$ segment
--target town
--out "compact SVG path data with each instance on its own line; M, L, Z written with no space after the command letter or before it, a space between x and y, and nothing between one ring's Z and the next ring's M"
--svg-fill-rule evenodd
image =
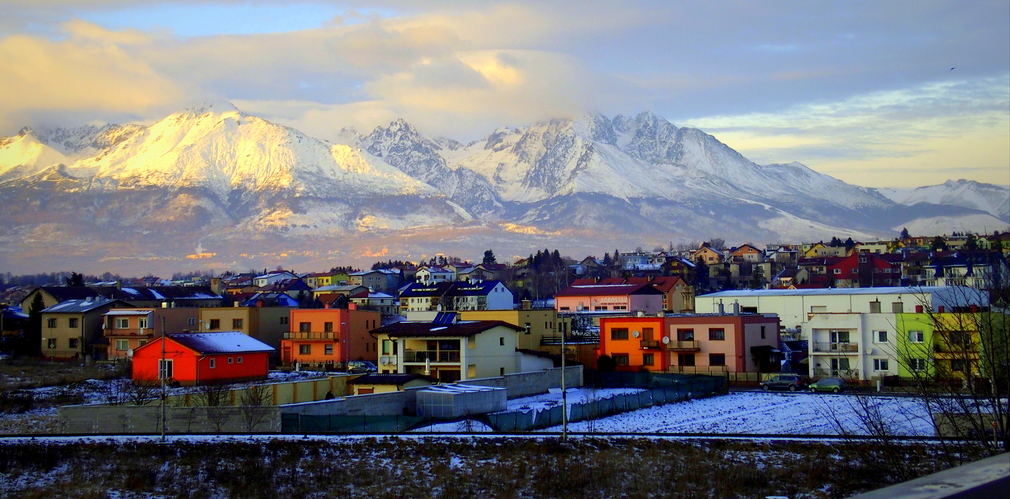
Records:
M250 434L569 431L614 431L605 418L706 397L726 397L730 390L796 391L901 394L922 397L968 396L995 404L940 411L898 434L958 439L981 437L976 457L1005 448L1007 369L1007 314L1010 232L918 237L904 232L893 240L862 242L837 239L799 244L727 246L722 240L572 259L545 248L512 263L500 263L490 248L479 262L441 255L419 263L386 260L365 271L348 267L305 273L285 269L136 278L68 273L4 277L3 340L3 405L9 434ZM105 371L116 388L96 388L92 394L66 397L67 376L32 382L25 374L28 364L39 373L68 366ZM861 424L840 423L823 431L874 435L868 412L854 411ZM48 405L49 424L26 424ZM749 432L776 433L778 426L760 423ZM46 399L45 390L63 385L62 395ZM637 431L664 431L648 422Z

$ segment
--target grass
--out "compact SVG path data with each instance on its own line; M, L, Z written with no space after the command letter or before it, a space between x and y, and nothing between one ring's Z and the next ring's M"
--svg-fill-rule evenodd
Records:
M360 439L178 441L167 444L87 440L64 443L24 441L0 444L0 497L124 497L157 495L167 497L312 497L453 498L487 497L504 498L548 497L565 498L600 497L652 498L657 497L713 497L762 498L771 494L798 498L839 498L888 485L896 480L885 471L869 464L878 448L864 444L710 442L696 443L649 439L580 439L561 444L557 439L497 438ZM941 467L928 447L903 446L907 466L925 475Z

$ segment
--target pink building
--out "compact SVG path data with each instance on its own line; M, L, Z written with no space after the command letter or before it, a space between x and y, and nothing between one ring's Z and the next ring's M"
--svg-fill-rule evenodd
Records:
M648 315L654 315L664 310L664 294L649 284L588 284L586 285L573 285L555 294L555 309L560 312L573 312L577 311L592 312L625 312L629 313L642 312Z
M662 317L632 317L604 318L600 320L600 355L607 355L614 359L619 371L633 371L646 370L660 372L706 373L745 372L778 372L780 365L778 356L779 330L779 318L774 315L752 314L721 315L716 314L685 314Z

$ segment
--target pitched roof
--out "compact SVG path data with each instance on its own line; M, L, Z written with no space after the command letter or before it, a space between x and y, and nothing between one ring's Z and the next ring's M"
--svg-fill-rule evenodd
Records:
M472 336L499 326L503 326L516 331L523 331L524 329L503 321L467 321L448 324L441 324L430 322L399 322L371 331L376 334L388 334L391 338L396 337L443 337L447 336L462 337Z
M118 303L124 306L129 306L129 304L117 299L100 298L94 299L80 299L63 301L53 306L43 309L41 313L85 313L102 307L109 306Z
M420 374L368 374L348 381L348 384L390 385L402 385L415 380L420 380L427 381L431 383L437 383L438 379L433 377Z
M166 337L186 347L203 354L238 353L273 352L274 348L252 337L239 332L222 332L220 333L190 333L168 334ZM140 348L157 344L156 340L144 345Z
M125 301L164 301L187 300L218 300L222 297L215 293L208 286L176 286L142 287L91 286L85 287L51 286L38 287L59 301L99 297L124 300Z

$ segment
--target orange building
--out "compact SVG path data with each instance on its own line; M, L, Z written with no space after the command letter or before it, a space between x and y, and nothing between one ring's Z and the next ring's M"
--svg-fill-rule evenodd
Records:
M378 358L376 339L371 336L368 332L381 326L381 314L377 311L355 310L352 305L349 309L324 308L320 309L294 309L290 310L289 330L281 341L281 360L284 365L305 364L326 368L340 367L349 360L369 360L375 362Z
M614 360L618 371L641 371L700 373L746 372L776 372L780 369L777 354L779 339L779 318L774 315L752 314L721 315L717 314L683 314L661 317L602 318L600 322L600 355L608 355Z

